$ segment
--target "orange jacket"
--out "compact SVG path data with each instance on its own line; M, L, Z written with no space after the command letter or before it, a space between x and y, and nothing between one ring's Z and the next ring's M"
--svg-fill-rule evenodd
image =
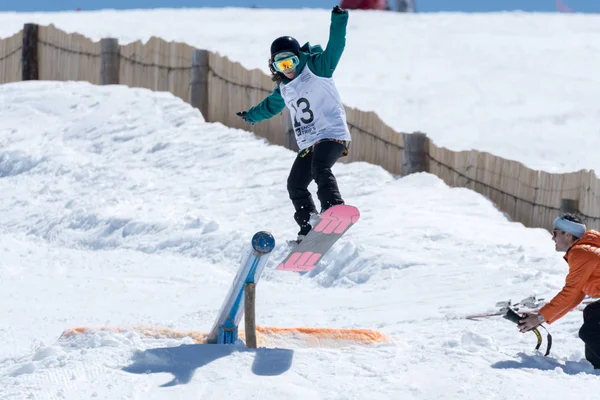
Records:
M589 230L568 249L564 257L569 266L569 272L566 278L566 282L563 288L549 303L542 307L539 311L549 324L557 320L581 303L586 295L597 298L600 297L600 232L593 230Z

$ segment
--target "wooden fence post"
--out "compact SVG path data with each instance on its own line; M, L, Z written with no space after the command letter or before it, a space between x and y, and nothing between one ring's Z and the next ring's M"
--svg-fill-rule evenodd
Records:
M418 172L426 172L429 170L428 165L428 147L429 142L427 137L424 133L418 132L412 133L404 133L404 148L405 166L406 164L405 173L407 175Z
M38 25L35 24L28 23L24 25L22 43L22 81L35 80L39 80L38 50Z
M249 348L257 348L256 332L255 317L255 283L245 283L245 289L244 306L245 326L245 330L246 346Z
M208 85L209 63L209 52L205 50L193 49L192 52L192 64L190 80L190 103L193 107L198 108L207 122L210 121L208 113L209 90Z
M560 212L563 213L568 213L579 214L578 200L574 199L561 199L560 208Z
M101 69L100 84L103 85L119 84L120 66L120 49L118 39L112 38L103 38L101 41Z

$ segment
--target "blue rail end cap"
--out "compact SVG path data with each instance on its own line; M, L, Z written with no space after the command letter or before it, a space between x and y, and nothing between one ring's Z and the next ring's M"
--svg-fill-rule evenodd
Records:
M268 232L264 231L259 232L255 233L252 239L252 245L255 251L264 254L271 252L275 246L275 240L273 236Z

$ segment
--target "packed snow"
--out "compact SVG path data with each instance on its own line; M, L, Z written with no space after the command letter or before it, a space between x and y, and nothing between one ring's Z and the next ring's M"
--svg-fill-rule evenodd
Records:
M548 298L562 287L567 266L554 248L548 232L508 221L487 199L467 189L450 188L433 175L422 173L400 178L368 163L338 164L333 168L346 201L361 209L361 220L340 240L315 270L306 274L277 271L275 267L289 249L285 242L297 233L284 183L295 154L246 132L206 122L199 112L170 94L118 86L104 87L72 82L29 82L0 85L0 316L0 399L251 399L473 399L564 398L595 399L600 389L599 375L583 357L583 344L577 337L582 312L574 311L550 327L555 342L550 358L534 353L535 336L519 333L514 325L499 317L475 321L463 318L470 313L494 311L496 302L535 294ZM254 232L270 230L278 242L257 286L257 324L272 327L359 328L376 330L389 338L385 343L312 346L295 339L248 350L242 343L231 345L196 344L191 336L148 335L134 327L208 333ZM91 329L75 336L62 333L80 326Z
M519 333L514 325L499 317L469 321L469 314L495 311L498 300L519 300L532 294L549 299L562 287L567 268L545 229L529 229L508 220L489 200L469 190L449 187L430 173L398 178L368 163L337 164L334 168L344 199L361 210L361 219L309 274L275 271L297 231L284 182L296 154L246 132L206 122L199 112L172 95L119 86L103 87L71 82L26 82L0 85L0 399L319 399L467 399L596 398L600 388L599 373L585 360L580 339L581 311L573 311L549 328L555 340L550 358L534 352L535 336ZM600 146L599 16L510 13L406 15L351 11L346 51L335 76L344 104L376 112L397 131L424 131L438 144L457 150L476 148L547 171L600 170L596 149ZM274 37L288 33L313 44L327 42L329 12L325 10L196 9L39 13L0 13L0 38L15 34L25 22L49 24L93 38L118 37L122 44L157 36L220 52L250 68L267 69L268 48ZM209 332L254 232L269 230L278 242L257 288L257 324L268 327L359 328L376 330L388 339L383 343L307 343L290 336L251 350L242 345L198 345L194 335ZM88 328L72 336L72 328Z

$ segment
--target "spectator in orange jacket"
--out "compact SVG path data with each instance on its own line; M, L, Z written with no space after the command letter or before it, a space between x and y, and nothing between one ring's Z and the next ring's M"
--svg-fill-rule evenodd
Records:
M600 232L593 230L587 230L586 227L578 217L571 214L563 214L554 220L553 239L556 251L566 252L564 259L568 262L569 270L564 287L551 301L540 309L538 313L526 313L518 326L521 332L529 331L545 322L551 324L579 305L586 295L595 298L600 298ZM596 369L600 369L600 300L587 305L583 312L584 322L579 332L579 336L585 344L585 357Z

